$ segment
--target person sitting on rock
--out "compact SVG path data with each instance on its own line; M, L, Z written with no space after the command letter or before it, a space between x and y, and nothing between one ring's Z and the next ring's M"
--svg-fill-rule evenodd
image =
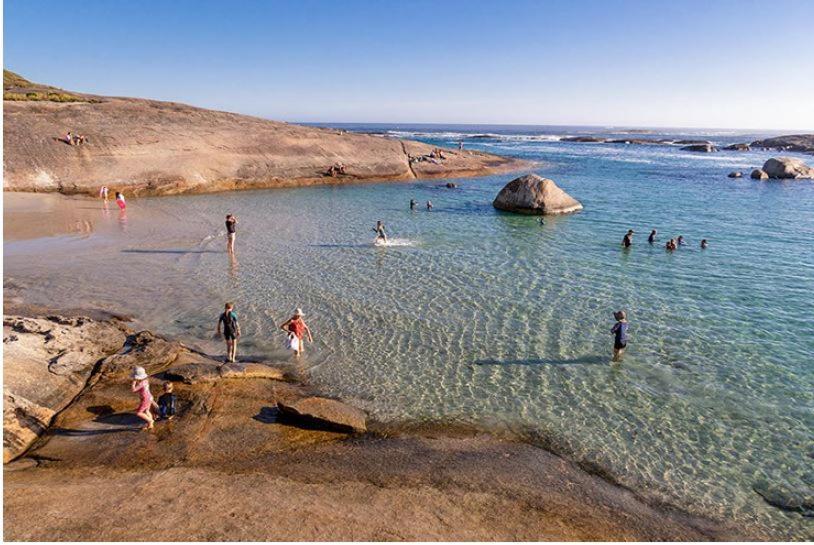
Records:
M65 141L70 145L73 145L74 143L74 137L71 131L68 131L66 135Z
M132 375L133 380L131 386L132 392L139 393L140 402L135 414L147 423L143 430L154 430L154 419L151 410L158 408L150 391L148 376L144 368L136 366Z
M164 393L158 398L158 406L159 418L170 420L176 415L176 396L173 392L173 386L172 382L164 382L163 389Z

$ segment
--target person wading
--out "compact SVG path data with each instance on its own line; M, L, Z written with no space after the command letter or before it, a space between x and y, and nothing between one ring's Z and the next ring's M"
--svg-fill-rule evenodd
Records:
M236 356L237 342L241 334L237 316L234 310L234 305L231 303L226 303L224 312L219 317L217 328L217 336L221 337L221 328L223 331L222 335L226 342L227 352L226 361L232 363L236 362Z

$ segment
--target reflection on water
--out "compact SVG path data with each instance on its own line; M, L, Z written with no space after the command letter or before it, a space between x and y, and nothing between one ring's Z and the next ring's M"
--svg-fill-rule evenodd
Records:
M811 458L814 445L814 335L814 252L814 184L733 182L724 176L733 167L763 163L766 153L720 153L709 160L653 146L604 147L550 142L505 142L495 139L482 146L549 162L544 172L585 205L583 213L539 221L535 218L496 212L489 203L510 176L458 181L460 190L438 189L438 182L328 187L136 200L113 223L101 208L92 237L6 243L6 274L27 279L33 298L59 305L99 305L134 313L152 328L193 339L209 350L223 352L210 336L225 300L236 301L242 327L241 351L289 358L278 326L296 306L304 309L316 339L301 364L320 388L351 399L384 421L427 420L459 421L545 438L564 454L597 464L628 486L702 514L723 516L773 529L777 536L811 537L811 520L768 505L753 488L766 481L795 499L812 487ZM632 337L624 363L610 366L612 310L627 309ZM392 237L412 244L374 248L369 227L383 218ZM226 253L223 212L234 212L240 219L235 254ZM665 253L664 240L682 233L690 245ZM621 251L620 240L629 227L637 230L632 249ZM409 210L409 199L434 202L434 210ZM651 227L660 230L657 245L645 243ZM703 237L713 242L705 253L696 246Z

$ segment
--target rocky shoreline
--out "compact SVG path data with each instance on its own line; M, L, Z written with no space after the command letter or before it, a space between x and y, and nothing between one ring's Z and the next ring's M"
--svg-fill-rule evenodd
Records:
M5 393L4 429L5 479L5 538L17 540L154 540L391 539L541 540L548 539L725 540L753 538L759 534L649 503L640 496L545 449L486 434L438 426L402 431L365 423L364 413L337 400L328 400L310 388L291 364L253 360L227 365L187 344L130 328L128 318L99 311L59 311L6 300L4 312ZM128 378L134 365L146 367L156 391L160 379L174 382L180 413L171 421L158 422L155 432L140 431ZM102 512L107 523L98 524Z
M14 191L96 195L102 185L131 196L165 195L326 184L334 185L372 181L425 179L481 176L528 168L529 162L476 151L440 149L425 143L287 123L182 104L135 98L111 97L71 92L74 101L38 100L4 100L4 191ZM52 92L55 88L35 84L15 75L16 86L24 82L28 91ZM7 93L17 89L6 87Z

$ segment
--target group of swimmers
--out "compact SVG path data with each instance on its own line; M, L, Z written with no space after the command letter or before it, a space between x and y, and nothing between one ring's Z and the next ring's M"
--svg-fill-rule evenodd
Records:
M676 238L672 238L667 241L664 248L669 251L675 251L680 246L686 246L687 244L683 236L680 235ZM632 240L635 232L632 228L623 236L622 245L625 248L630 248L633 242ZM648 238L648 243L652 245L656 243L657 229L652 229ZM702 239L700 243L700 249L707 249L709 245L707 239Z
M417 202L415 199L411 199L409 204L410 210L415 210L417 206ZM433 209L433 205L431 201L427 199L426 204L426 209L429 211Z
M115 200L117 205L122 212L126 209L126 202L125 198L121 192L115 192ZM106 186L101 186L99 193L99 197L102 198L106 206L106 204L109 199L109 188Z

